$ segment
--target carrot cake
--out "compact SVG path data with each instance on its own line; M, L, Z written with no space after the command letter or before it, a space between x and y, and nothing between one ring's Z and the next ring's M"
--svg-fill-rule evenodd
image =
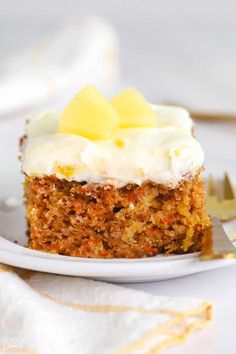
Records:
M126 89L108 102L96 88L87 85L69 103L62 114L45 114L28 120L26 127L26 136L21 142L21 151L22 169L25 176L24 189L29 242L29 248L71 256L95 258L135 258L153 256L162 253L166 254L195 252L200 250L211 229L211 222L205 211L205 193L204 184L200 176L203 166L204 155L201 146L192 134L193 124L188 112L182 108L149 104L142 95L133 89Z

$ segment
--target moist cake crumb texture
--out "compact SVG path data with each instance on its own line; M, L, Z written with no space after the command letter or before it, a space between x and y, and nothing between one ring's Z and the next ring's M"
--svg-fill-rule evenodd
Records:
M205 195L204 184L198 175L194 178L184 181L177 188L170 190L165 186L146 183L140 186L130 184L122 188L117 189L111 185L105 185L70 182L66 180L60 180L55 177L38 178L34 177L26 177L25 186L25 194L27 211L29 246L34 249L71 256L99 258L135 258L151 256L161 253L185 253L199 251L205 238L211 230L210 218L204 213Z

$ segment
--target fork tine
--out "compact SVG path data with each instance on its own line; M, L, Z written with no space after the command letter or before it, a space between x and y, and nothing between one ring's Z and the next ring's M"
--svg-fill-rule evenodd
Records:
M227 173L225 173L224 178L224 186L223 190L224 196L223 194L224 199L228 200L233 199L235 198L233 189L232 185L230 181L230 179Z
M214 179L212 174L209 175L208 184L209 192L209 196L216 196L215 184Z

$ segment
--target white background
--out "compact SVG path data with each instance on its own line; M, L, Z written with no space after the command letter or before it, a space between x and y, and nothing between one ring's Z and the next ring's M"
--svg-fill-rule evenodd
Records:
M76 15L93 14L104 16L114 25L120 35L122 76L129 85L133 85L140 89L153 102L164 99L173 99L195 107L207 107L228 110L236 109L235 91L236 87L236 0L230 0L88 0L43 0L39 1L25 0L0 0L0 57L25 46L39 36L43 32L53 27L65 18Z
M122 81L139 89L153 102L163 100L175 100L194 108L236 112L236 1L232 0L219 1L201 0L196 1L186 0L179 1L131 0L98 0L94 1L58 0L44 1L20 0L0 0L0 63L9 55L26 46L68 16L94 13L103 16L113 23L120 37L121 55ZM215 311L215 320L212 326L195 334L183 345L172 349L166 352L174 354L186 353L191 354L233 354L236 350L233 344L236 330L236 266L174 280L153 283L126 285L136 289L140 289L158 294L200 297L213 302ZM197 134L206 153L206 162L207 172L213 172L219 175L227 168L236 184L236 124L201 123L197 125ZM17 151L16 137L22 129L23 122L17 121L14 132L10 132L1 143L0 155L1 169L1 179L12 173L12 166L19 169L15 158ZM7 158L3 146L7 146Z

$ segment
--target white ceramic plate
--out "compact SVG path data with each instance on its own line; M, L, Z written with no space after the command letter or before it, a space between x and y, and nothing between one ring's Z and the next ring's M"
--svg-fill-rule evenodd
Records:
M180 277L229 265L236 264L236 261L230 260L200 261L197 254L182 255L174 256L158 256L149 258L128 260L120 259L106 260L86 259L54 255L28 249L25 246L27 242L25 234L25 224L24 209L22 205L17 208L13 208L6 212L0 211L0 261L7 264L24 268L46 272L68 275L89 277L99 279L115 282L138 282L163 280ZM1 211L1 199L7 195L19 198L22 194L21 186L20 165L17 161L18 147L17 140L23 131L24 119L20 119L6 120L0 123L0 209ZM236 160L233 152L230 160L223 156L224 149L217 149L219 139L214 140L215 131L210 124L208 130L205 124L203 128L199 126L202 140L206 136L206 143L208 155L206 163L210 171L217 175L217 172L227 170L230 174L236 180L235 166ZM236 230L236 221L226 225L226 230L230 233ZM230 127L225 133L225 140L229 141L229 132L234 128ZM221 131L221 135L224 139L224 131ZM217 159L214 158L217 150ZM231 150L228 150L227 157ZM18 241L17 245L14 241Z
M103 260L72 257L50 254L43 252L32 250L25 247L27 243L27 239L25 235L25 228L24 207L21 205L6 211L0 211L0 262L11 265L28 269L52 273L67 275L88 277L115 282L135 282L154 281L180 277L208 270L226 266L236 263L234 260L226 260L200 261L197 253L185 255L167 256L158 256L142 259L130 259L132 260L121 259Z

